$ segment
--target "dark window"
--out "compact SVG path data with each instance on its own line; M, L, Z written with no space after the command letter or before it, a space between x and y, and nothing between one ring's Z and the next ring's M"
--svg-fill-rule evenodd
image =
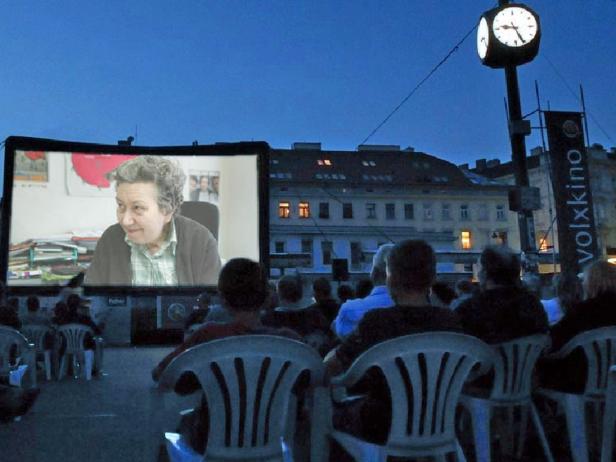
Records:
M385 204L386 218L387 220L391 220L395 219L395 203L387 203Z
M408 203L404 204L404 216L406 220L413 220L414 218L414 205L411 203Z
M319 203L319 218L324 219L328 219L329 217L329 203L327 202L323 202Z
M353 214L352 203L343 203L343 218L345 219L349 219L353 218Z
M350 242L351 260L351 269L359 269L361 265L362 260L362 256L361 243L359 242Z
M275 244L275 253L284 253L285 251L285 242L283 241L276 241Z
M376 204L374 203L367 203L366 206L366 218L370 219L374 219L377 218L376 213Z
M324 265L330 265L332 260L332 253L333 249L332 242L330 241L322 241L321 244L322 256L322 260Z
M313 240L309 238L307 238L301 240L301 252L304 253L310 254L311 258L309 267L313 267Z

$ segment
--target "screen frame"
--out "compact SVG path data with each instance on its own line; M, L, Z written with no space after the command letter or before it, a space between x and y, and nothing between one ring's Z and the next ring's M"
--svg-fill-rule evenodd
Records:
M208 145L170 146L146 146L112 145L16 136L6 138L5 144L3 194L1 202L0 262L1 280L10 295L48 295L57 294L65 284L51 285L30 285L8 286L8 267L9 245L14 179L14 165L15 151L47 151L111 154L194 156L230 156L246 154L257 154L257 187L259 207L258 218L259 259L265 270L269 275L269 161L270 147L268 143L260 141L252 142L217 143ZM159 286L155 287L133 286L86 286L84 288L84 294L101 296L118 295L136 296L141 295L185 295L198 294L206 291L212 293L216 291L216 285L202 286Z

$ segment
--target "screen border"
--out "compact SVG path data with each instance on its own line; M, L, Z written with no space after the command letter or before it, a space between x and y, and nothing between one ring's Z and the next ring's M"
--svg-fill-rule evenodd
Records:
M59 292L64 285L29 285L9 286L7 278L10 228L12 213L12 197L14 178L14 154L16 150L31 151L47 151L113 154L200 156L230 156L246 154L257 154L257 166L259 213L258 217L259 247L260 261L268 275L269 273L269 161L270 147L268 143L260 141L254 142L224 142L207 145L149 146L108 145L104 144L15 136L6 138L5 145L3 195L1 201L0 262L1 280L10 295L51 295ZM126 295L130 296L145 295L188 295L216 291L216 285L204 286L145 287L141 286L84 286L84 293L88 295Z

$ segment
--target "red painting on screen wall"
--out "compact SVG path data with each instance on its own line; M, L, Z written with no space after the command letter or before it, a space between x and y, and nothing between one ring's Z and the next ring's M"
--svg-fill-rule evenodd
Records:
M41 159L45 159L45 154L47 154L43 151L25 151L24 155L29 159L34 161L37 160Z
M71 160L74 170L79 177L87 184L101 188L108 188L110 183L106 176L107 174L126 161L137 156L134 155L120 155L100 154L72 153Z

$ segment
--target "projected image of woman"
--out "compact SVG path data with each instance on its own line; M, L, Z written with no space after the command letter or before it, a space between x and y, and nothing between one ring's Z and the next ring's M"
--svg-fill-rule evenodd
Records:
M138 156L123 163L110 174L110 179L116 183L117 223L109 227L103 234L98 242L91 264L86 273L86 285L101 285L168 286L173 285L216 285L221 265L216 240L207 228L196 222L178 214L183 198L182 190L186 182L186 176L179 166L161 156Z

